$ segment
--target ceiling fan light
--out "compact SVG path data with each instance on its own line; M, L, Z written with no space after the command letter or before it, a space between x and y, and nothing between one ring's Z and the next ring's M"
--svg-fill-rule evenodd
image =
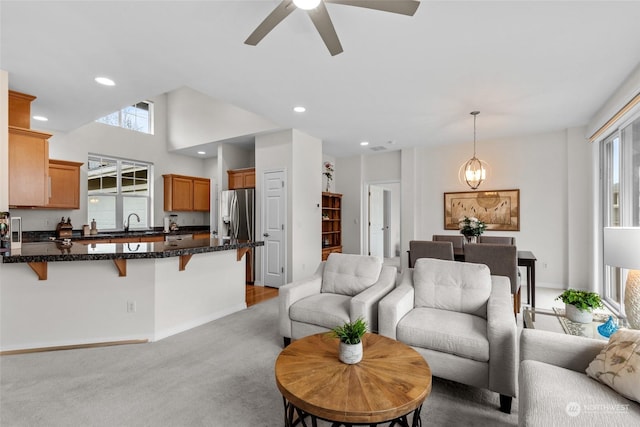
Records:
M321 0L293 0L293 3L299 8L305 10L309 10L314 9L320 4Z

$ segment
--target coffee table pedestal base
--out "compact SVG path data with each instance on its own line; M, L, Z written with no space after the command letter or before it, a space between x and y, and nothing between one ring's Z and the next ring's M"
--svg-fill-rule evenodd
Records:
M387 425L387 427L393 427L397 426L404 427L421 427L422 425L420 414L422 405L410 413L391 420L382 421L377 423L351 423L347 422L330 420L313 415L298 408L289 402L283 397L285 417L285 427L294 427L299 425L303 427L317 427L318 419L332 423L330 427L336 427L367 426L374 427ZM412 414L412 423L409 422L410 414Z

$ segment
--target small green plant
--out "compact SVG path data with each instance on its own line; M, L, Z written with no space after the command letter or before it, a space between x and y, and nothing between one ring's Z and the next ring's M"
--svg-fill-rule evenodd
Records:
M586 291L571 289L567 289L555 299L560 300L566 304L574 305L577 308L583 311L590 311L596 308L603 307L601 299L597 293Z
M346 323L340 326L335 327L330 331L330 335L336 338L339 338L342 343L349 344L358 344L361 340L362 336L366 333L367 329L367 323L361 318L359 318L353 322Z

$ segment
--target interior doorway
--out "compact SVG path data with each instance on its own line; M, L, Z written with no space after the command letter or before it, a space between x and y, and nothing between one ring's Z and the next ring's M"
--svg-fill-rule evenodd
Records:
M386 263L393 263L395 259L399 260L400 252L400 182L370 183L366 188L366 193L368 196L368 208L366 212L367 217L364 222L367 226L367 231L365 234L367 238L366 246L368 254L383 257Z

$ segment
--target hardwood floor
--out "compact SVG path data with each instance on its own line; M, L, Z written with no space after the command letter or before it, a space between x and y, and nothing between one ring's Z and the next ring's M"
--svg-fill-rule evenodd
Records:
M269 287L262 286L246 285L246 299L247 307L251 306L278 296L278 289Z

